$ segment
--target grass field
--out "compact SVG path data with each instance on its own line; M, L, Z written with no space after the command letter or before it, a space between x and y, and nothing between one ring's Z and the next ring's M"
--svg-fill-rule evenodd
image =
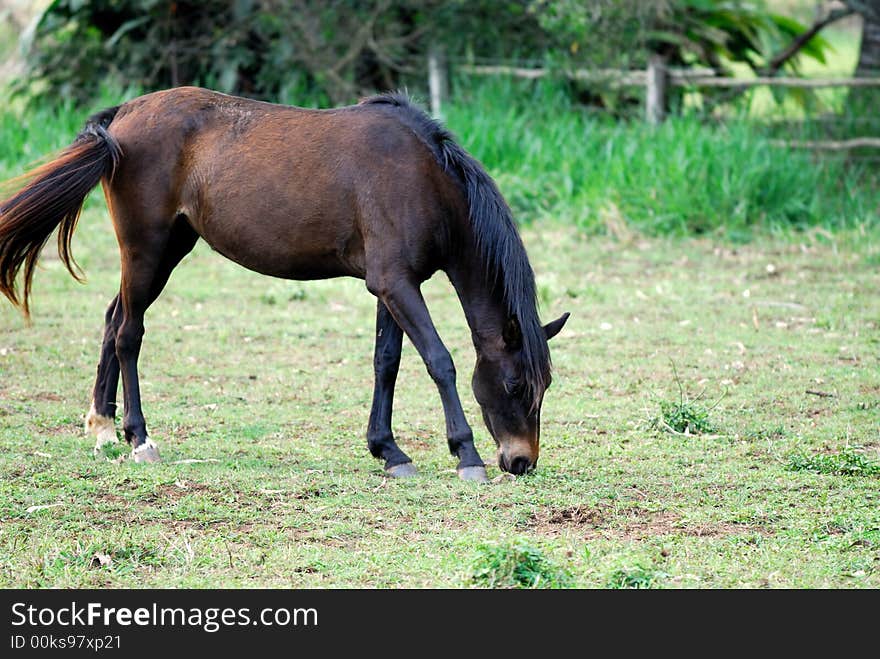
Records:
M153 466L93 459L80 425L89 402L105 304L116 290L118 273L114 240L100 200L93 197L77 235L74 248L90 278L85 288L72 282L57 260L47 260L36 281L33 327L28 328L7 304L0 312L0 587L445 586L523 584L595 587L880 587L880 411L879 244L876 234L827 237L823 232L734 248L710 242L591 238L557 225L525 232L546 317L570 310L573 318L552 346L557 376L544 405L542 457L534 475L481 486L457 481L446 447L438 395L410 345L406 343L395 408L397 437L422 470L419 479L388 481L365 447L364 435L371 390L373 300L359 281L287 283L245 272L199 244L149 313L141 365L147 422L166 462ZM467 386L473 358L468 333L449 284L433 279L426 287L428 303L459 367L460 390L485 458L493 448ZM665 411L668 423L685 416L705 433L673 432L658 417Z

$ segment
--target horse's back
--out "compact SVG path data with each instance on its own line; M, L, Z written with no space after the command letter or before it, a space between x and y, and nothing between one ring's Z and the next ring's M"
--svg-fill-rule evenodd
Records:
M243 99L196 88L177 88L140 97L122 106L110 129L126 154L111 188L114 204L135 206L127 215L151 214L155 217L126 220L160 222L183 216L214 249L253 270L286 278L306 279L350 275L364 277L372 249L381 250L383 259L398 258L407 269L427 275L439 266L437 256L446 251L449 215L462 212L462 196L419 137L384 109L360 105L332 110L310 110Z

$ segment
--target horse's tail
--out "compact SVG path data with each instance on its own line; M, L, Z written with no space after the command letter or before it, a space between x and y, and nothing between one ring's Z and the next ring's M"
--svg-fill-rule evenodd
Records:
M105 177L112 178L122 154L120 146L107 130L118 110L115 106L92 116L74 142L51 161L9 182L3 186L24 180L28 181L24 187L0 203L0 291L29 318L29 299L33 274L39 255L54 230L58 228L57 242L59 255L63 263L74 278L81 282L80 270L71 253L71 241L86 196ZM22 267L24 269L22 294L17 291L16 280Z

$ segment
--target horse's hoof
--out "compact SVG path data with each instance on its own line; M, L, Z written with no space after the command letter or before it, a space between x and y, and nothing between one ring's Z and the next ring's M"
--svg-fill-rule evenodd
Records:
M472 466L468 467L464 467L457 470L459 478L466 481L472 481L484 483L490 482L489 481L486 470L484 466Z
M151 439L147 438L145 442L132 450L131 455L131 460L136 463L156 463L161 462L158 447Z
M390 467L386 467L385 470L386 475L393 478L410 478L418 475L418 471L412 462L405 462Z

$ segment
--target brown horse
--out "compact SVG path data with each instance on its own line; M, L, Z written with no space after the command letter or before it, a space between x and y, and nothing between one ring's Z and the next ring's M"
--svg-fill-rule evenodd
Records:
M92 116L76 140L53 161L29 173L28 185L0 204L0 290L27 315L32 276L40 251L57 226L60 258L76 278L70 243L85 196L101 181L121 252L121 288L107 309L105 332L86 429L97 436L97 447L116 441L115 418L118 379L122 375L124 402L123 430L136 462L159 461L158 447L148 436L141 406L137 366L147 308L158 297L175 267L201 237L215 250L247 268L273 277L306 280L345 276L360 277L378 301L375 353L375 387L367 434L369 450L393 477L416 474L410 459L396 444L391 429L392 402L404 332L409 337L438 387L444 409L448 442L462 479L485 481L487 476L457 394L453 361L435 330L419 285L440 269L448 275L462 303L477 355L472 386L487 426L498 447L498 464L503 470L522 475L538 461L540 408L552 374L547 341L561 330L569 314L542 327L537 313L534 275L505 201L481 165L464 151L445 130L398 93L370 97L355 106L329 110L309 110L254 101L196 88L177 88L140 97ZM23 292L19 294L15 282L23 267Z

